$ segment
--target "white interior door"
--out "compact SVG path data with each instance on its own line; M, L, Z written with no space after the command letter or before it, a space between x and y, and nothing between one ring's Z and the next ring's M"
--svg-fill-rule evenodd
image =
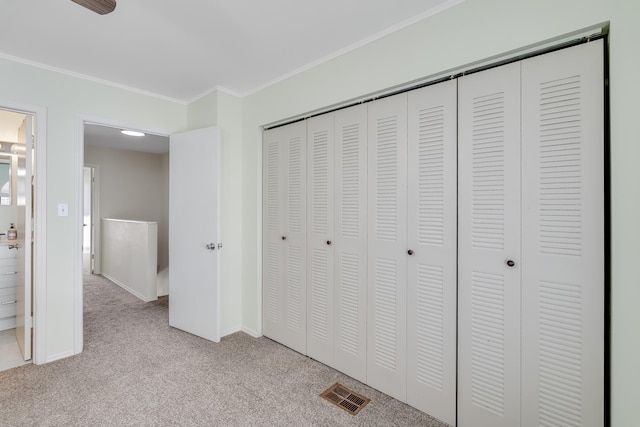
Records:
M170 196L169 219L169 324L174 327L215 342L219 342L220 334L219 256L222 246L219 237L219 187L220 165L219 130L214 127L174 134L170 138Z
M604 145L603 41L600 40L522 61L522 78L523 196L523 246L522 323L523 336L522 347L522 426L554 425L571 426L600 426L604 425L604 281L605 246Z
M368 107L368 245L368 272L367 375L368 384L402 401L406 401L406 315L407 225L407 94L403 93L371 103Z
M334 236L335 266L334 278L335 284L335 322L334 367L362 382L366 382L366 360L367 269L367 105L363 104L335 112L334 138L335 146L335 228Z
M307 237L307 258L308 262L307 275L307 355L321 362L333 366L334 356L334 267L334 113L328 113L307 120Z
M284 229L285 205L284 190L284 135L286 129L278 128L263 132L263 264L263 331L264 335L282 343L285 339L284 328L285 321L284 286L285 240Z
M263 314L264 312L263 331L265 335L303 354L307 353L307 304L306 273L307 269L306 246L306 164L306 121L300 122L265 131L263 136L265 153L263 166L264 180L263 204L264 234Z
M520 225L520 63L515 63L460 78L458 82L458 127L459 131L458 232L458 426L517 426L520 422L520 290L521 284Z
M407 282L407 357L407 402L412 405L451 425L455 425L456 415L456 359L457 247L456 222L457 195L457 88L454 80L408 92L408 248L412 252L408 259Z
M306 122L298 122L286 127L284 142L284 163L283 172L287 173L282 181L284 188L283 194L285 201L283 243L285 256L284 284L284 344L306 355L306 294L307 290L306 277L307 262L306 253Z
M20 149L18 154L17 193L17 220L16 227L18 232L17 251L17 279L16 336L19 347L25 360L30 360L32 356L32 282L31 278L32 246L32 153L33 142L32 137L32 116L26 116L18 132L19 143L24 145L24 152Z

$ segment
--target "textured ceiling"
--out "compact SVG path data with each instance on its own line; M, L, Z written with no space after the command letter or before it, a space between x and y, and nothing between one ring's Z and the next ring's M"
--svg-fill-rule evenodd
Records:
M314 2L295 0L178 0L118 0L114 13L101 16L84 8L69 0L2 0L0 7L0 56L36 64L119 85L183 102L190 102L216 88L223 89L239 95L245 95L313 63L322 61L458 3L463 0L327 0Z
M169 138L165 136L161 136L150 134L141 137L127 136L120 133L121 129L94 124L85 124L84 129L84 140L86 145L96 146L104 148L138 151L158 154L167 153L169 150Z

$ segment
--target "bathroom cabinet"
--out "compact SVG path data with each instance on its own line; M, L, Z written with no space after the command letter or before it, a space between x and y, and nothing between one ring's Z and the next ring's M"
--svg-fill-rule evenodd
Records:
M17 243L14 241L2 241L0 244L0 330L4 330L11 329L16 327L17 285L17 250L9 247Z

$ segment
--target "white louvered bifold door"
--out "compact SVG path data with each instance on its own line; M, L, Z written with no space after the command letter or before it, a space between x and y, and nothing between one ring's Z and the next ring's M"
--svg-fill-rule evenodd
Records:
M603 44L600 40L522 61L523 246L522 321L523 332L522 353L523 410L522 426L602 426L604 422L604 207Z
M282 343L306 355L306 270L307 266L306 253L306 122L299 122L287 126L284 152L286 176L285 181L285 200L284 241L286 264L284 280L285 324L285 339Z
M284 269L284 243L282 239L284 227L284 181L285 177L282 172L284 159L284 132L282 127L263 132L263 331L264 335L280 342L283 340L284 320L284 291L283 287Z
M307 355L327 365L333 366L334 332L334 249L333 245L334 235L334 113L328 113L307 120L307 219L307 285Z
M306 122L299 122L264 132L263 138L264 144L264 163L263 167L264 191L263 195L264 215L263 302L264 335L306 355L306 160ZM276 223L280 224L279 233L275 231Z
M520 424L520 188L520 63L515 63L460 78L458 83L459 131L459 174L458 201L459 205L458 324L459 331L458 350L458 426L496 426L512 427ZM513 268L506 264L512 260Z
M456 425L456 345L457 205L457 100L456 81L450 81L409 92L408 97L408 248L413 252L408 258L407 283L407 403L451 425Z
M368 260L367 369L367 384L402 401L406 401L406 281L407 253L407 139L407 93L371 102L368 107Z
M334 307L335 315L334 367L360 381L366 383L366 342L367 248L367 105L359 105L335 112L335 233L333 245L335 256L335 303Z

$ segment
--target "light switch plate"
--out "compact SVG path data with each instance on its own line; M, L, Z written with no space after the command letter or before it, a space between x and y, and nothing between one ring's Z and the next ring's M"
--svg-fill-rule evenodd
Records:
M58 203L58 216L63 217L69 216L68 215L68 204L64 203L60 203L59 205Z

